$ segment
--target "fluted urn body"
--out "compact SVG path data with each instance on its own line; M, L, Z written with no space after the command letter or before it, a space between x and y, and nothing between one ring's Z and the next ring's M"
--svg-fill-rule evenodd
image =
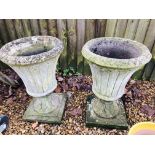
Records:
M8 65L20 76L24 83L28 94L34 97L31 103L24 116L24 119L32 121L34 120L46 122L57 122L57 113L62 113L62 106L64 107L64 100L61 104L56 102L57 94L51 94L56 87L57 87L57 83L55 75L57 62L59 57L63 50L63 46L62 42L58 39L54 37L50 36L31 36L33 37L28 37L15 40L3 46L0 51L0 57L1 61L2 61ZM61 95L61 99L63 98Z
M142 44L138 42L127 39L114 37L105 37L93 39L87 42L82 49L82 53L84 57L88 62L90 66L92 74L93 84L92 89L97 99L92 100L92 106L93 110L98 116L106 118L111 118L116 117L119 113L119 99L123 96L125 89L126 85L133 73L150 61L151 55L147 47Z

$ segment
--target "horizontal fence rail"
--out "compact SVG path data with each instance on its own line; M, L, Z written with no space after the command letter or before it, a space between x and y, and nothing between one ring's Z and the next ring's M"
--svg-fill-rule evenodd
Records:
M88 64L86 60L82 57L81 50L85 42L93 38L100 37L118 37L129 38L140 42L146 45L149 49L153 56L155 53L155 19L56 19L0 19L0 47L6 43L15 39L28 36L41 35L49 35L57 37L63 41L64 47L64 51L61 56L59 60L59 65L63 70L69 67L73 67L75 71L79 72L83 74L90 74L90 69ZM155 62L152 60L133 75L133 79L155 80Z

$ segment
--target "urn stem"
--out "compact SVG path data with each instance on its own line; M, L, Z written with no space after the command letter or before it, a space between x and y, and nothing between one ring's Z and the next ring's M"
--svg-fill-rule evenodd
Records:
M99 117L108 118L112 118L116 116L117 114L118 116L119 111L118 100L114 101L107 101L96 98L95 97L92 101L92 104L93 110L97 116L98 115Z

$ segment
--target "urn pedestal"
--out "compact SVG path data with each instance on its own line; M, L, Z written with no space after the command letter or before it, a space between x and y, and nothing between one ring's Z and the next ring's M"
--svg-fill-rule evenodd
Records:
M87 42L82 49L82 53L84 57L88 62L90 66L92 74L93 83L92 90L95 95L88 97L87 101L86 124L92 126L92 125L97 126L102 126L106 128L117 128L124 129L128 128L125 111L124 108L123 103L121 99L124 93L126 84L134 72L150 61L151 55L147 47L142 44L132 40L114 37L105 37L93 39Z
M57 83L55 75L56 69L56 65L59 57L63 50L63 46L62 42L58 39L54 37L48 36L31 36L33 37L28 37L15 40L3 46L0 51L0 57L1 61L2 61L8 65L20 76L23 81L26 88L27 93L31 96L33 96L33 98L23 117L24 120L33 121L52 123L61 123L62 118L66 100L66 94L62 94L52 93L57 86Z

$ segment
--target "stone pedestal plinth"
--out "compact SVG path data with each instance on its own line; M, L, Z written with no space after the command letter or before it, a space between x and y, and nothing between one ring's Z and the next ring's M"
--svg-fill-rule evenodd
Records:
M61 123L61 121L63 114L67 97L68 96L64 93L52 93L48 95L43 97L39 97L33 98L30 104L23 117L24 120L31 121L36 121L36 120L40 122L53 123Z
M102 127L106 128L127 129L128 127L128 125L126 117L125 110L123 104L123 103L120 99L116 101L112 101L111 103L107 103L107 101L106 100L104 105L104 100L102 100L102 103L100 103L101 101L93 95L92 96L88 96L87 101L86 119L86 125L91 127L94 126Z

